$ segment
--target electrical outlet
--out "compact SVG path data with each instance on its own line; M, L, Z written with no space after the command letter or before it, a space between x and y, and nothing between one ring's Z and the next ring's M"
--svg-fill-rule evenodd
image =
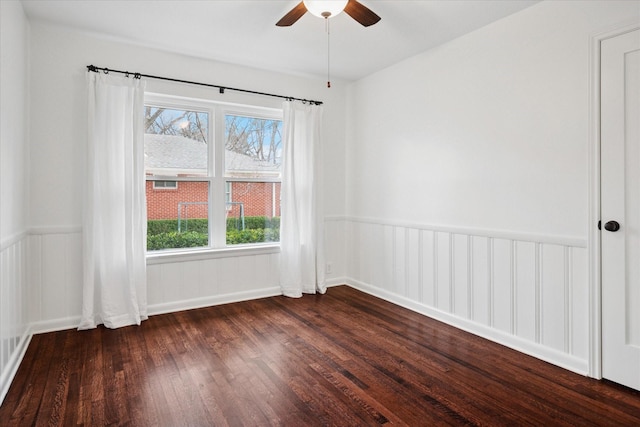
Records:
M325 273L327 274L331 274L333 271L333 267L331 262L327 262L325 265Z

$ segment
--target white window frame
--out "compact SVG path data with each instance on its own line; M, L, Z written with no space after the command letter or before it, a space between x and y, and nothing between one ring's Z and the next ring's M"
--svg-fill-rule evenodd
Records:
M279 242L270 242L226 246L226 182L282 182L280 177L254 179L250 178L231 178L225 177L224 161L225 157L225 115L246 116L271 120L283 120L283 111L280 109L219 102L201 99L154 93L145 93L145 105L181 110L204 112L209 113L207 150L208 148L208 164L206 177L161 176L145 177L146 180L156 181L192 181L209 183L209 216L208 220L209 242L208 247L168 249L147 252L147 259L149 263L162 262L167 258L201 259L224 256L228 253L245 255L263 253L278 253L280 246Z

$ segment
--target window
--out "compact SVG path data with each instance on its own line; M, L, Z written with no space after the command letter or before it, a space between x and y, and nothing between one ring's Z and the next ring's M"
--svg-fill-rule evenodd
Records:
M165 181L155 180L157 181L153 181L153 189L177 189L177 181Z
M261 244L279 241L281 139L282 123L282 112L278 110L218 104L212 102L147 94L145 110L145 161L148 233L147 240L147 251L165 251L214 249L232 246Z

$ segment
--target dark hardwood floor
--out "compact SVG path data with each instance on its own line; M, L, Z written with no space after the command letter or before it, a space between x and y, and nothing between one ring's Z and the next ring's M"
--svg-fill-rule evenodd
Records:
M35 335L0 411L0 426L58 425L197 426L232 426L401 425L420 426L443 425L541 425L595 425L640 426L640 393L609 382L588 379L456 329L345 286L330 288L327 294L293 299L277 297L151 317L140 326L111 330L103 328L80 332L73 330Z

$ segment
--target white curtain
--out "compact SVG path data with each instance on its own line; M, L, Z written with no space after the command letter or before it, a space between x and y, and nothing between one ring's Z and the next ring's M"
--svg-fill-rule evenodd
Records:
M300 102L286 101L283 105L284 114L283 131L283 153L282 161L280 262L281 286L283 295L291 297L300 297L304 293L325 293L326 289L324 270L324 240L321 167L322 163L322 147L321 134L322 106L304 104Z
M88 107L89 126L83 228L83 264L84 271L82 315L79 329L95 328L99 323L111 328L141 323L147 316L146 285L146 202L145 197L143 123L144 101L144 80L88 72Z

